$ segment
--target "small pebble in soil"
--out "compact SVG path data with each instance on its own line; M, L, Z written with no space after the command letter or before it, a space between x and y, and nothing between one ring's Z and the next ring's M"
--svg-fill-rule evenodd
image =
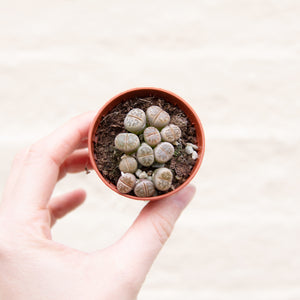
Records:
M192 159L195 160L198 158L198 153L195 151L193 151L192 155Z
M144 171L140 173L139 178L142 179L146 179L148 176L146 172Z
M194 150L193 150L192 146L188 145L185 147L185 152L188 154L192 154Z
M197 145L190 143L185 144L188 146L191 146L194 150L198 150L199 148Z

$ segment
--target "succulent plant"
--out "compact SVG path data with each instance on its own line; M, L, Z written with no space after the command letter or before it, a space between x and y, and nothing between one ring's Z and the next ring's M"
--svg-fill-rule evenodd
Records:
M115 147L119 150L127 154L132 153L136 151L140 145L140 141L137 135L136 135L132 133L121 133L117 135L115 139Z
M146 116L143 110L136 108L131 110L130 110L126 116L124 122L125 129L129 131L130 132L135 133L137 134L142 132L146 126Z
M157 190L164 191L165 191L169 190L172 184L173 176L173 174L171 170L167 168L163 167L163 168L156 169L153 174L153 181L155 186Z
M124 153L119 164L119 168L122 174L117 183L117 189L122 193L128 193L134 190L134 194L139 197L152 197L157 191L166 192L172 187L173 174L171 170L166 168L164 164L170 160L174 155L174 145L178 148L182 149L181 143L178 143L178 140L181 136L181 129L176 125L172 124L168 125L170 121L170 117L168 113L158 106L152 106L147 109L146 115L143 110L136 108L129 111L124 120L125 129L131 133L121 133L116 136L115 141L115 147ZM195 156L194 145L190 144L187 148ZM144 142L140 145L139 133ZM146 119L150 125L146 129ZM143 170L137 168L140 166ZM128 155L133 153L133 156Z
M168 113L158 106L152 106L148 108L146 112L147 119L150 125L157 128L158 129L160 129L164 127L169 124L170 120L170 116Z
M153 196L155 192L155 188L153 183L151 180L145 179L141 179L139 180L138 180L134 188L134 192L136 196L141 197L149 197Z
M164 127L161 131L161 136L163 141L173 143L178 140L181 136L181 132L180 128L176 125L172 124L167 125L169 126Z
M129 173L124 173L119 179L117 183L117 189L122 193L128 193L134 189L136 182L136 178L133 174Z
M154 161L154 155L153 150L148 144L144 143L142 143L142 145L138 148L137 153L137 158L140 164L146 167L148 167L152 165Z
M174 147L171 143L167 142L161 142L161 143L157 145L154 149L154 155L156 162L161 163L165 163L171 159L174 154Z
M138 164L135 158L131 156L125 155L124 156L123 155L119 164L119 168L121 172L128 173L135 173L137 169L138 165Z
M144 141L149 145L152 147L153 147L160 143L161 141L161 135L158 129L154 127L147 127L144 131L143 135L144 137Z

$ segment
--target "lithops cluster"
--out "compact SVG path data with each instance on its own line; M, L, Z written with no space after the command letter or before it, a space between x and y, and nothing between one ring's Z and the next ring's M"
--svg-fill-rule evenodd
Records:
M124 153L119 163L119 168L122 174L117 183L117 189L122 193L130 193L132 190L137 197L150 197L156 195L157 191L166 192L172 187L173 175L172 171L164 166L174 155L175 150L173 145L177 145L181 137L181 130L177 125L170 124L170 115L159 106L150 106L145 112L139 108L135 108L129 111L124 120L124 127L128 132L118 134L115 138L115 148Z

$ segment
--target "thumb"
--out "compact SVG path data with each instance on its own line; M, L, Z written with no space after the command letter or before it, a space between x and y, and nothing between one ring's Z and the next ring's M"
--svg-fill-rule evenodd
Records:
M195 193L195 186L188 186L174 195L158 201L150 202L145 206L131 227L120 241L114 246L117 246L118 253L121 253L122 259L122 265L128 276L133 275L135 280L143 282L145 277L149 270L154 260L170 235L177 220L183 210L191 200ZM129 272L133 274L128 274Z

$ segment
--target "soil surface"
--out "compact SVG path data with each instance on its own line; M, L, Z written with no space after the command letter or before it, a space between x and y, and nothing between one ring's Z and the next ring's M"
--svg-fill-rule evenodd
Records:
M102 175L109 181L116 185L121 173L118 167L121 157L123 153L114 148L114 138L120 133L127 132L124 127L124 120L127 113L134 108L139 108L145 111L149 106L156 105L168 112L171 118L170 124L174 124L180 127L182 135L178 146L174 146L175 150L175 154L171 160L165 163L165 167L170 168L174 174L173 183L170 190L176 189L180 185L188 178L196 162L184 150L187 142L196 144L196 132L194 127L181 109L162 99L151 96L152 97L140 98L136 98L122 102L112 109L101 121L96 131L94 139L94 153L97 166ZM139 165L140 169L150 173L156 168L150 167L144 167ZM158 192L159 195L167 192ZM132 192L128 194L134 195ZM143 141L140 135L141 142Z

